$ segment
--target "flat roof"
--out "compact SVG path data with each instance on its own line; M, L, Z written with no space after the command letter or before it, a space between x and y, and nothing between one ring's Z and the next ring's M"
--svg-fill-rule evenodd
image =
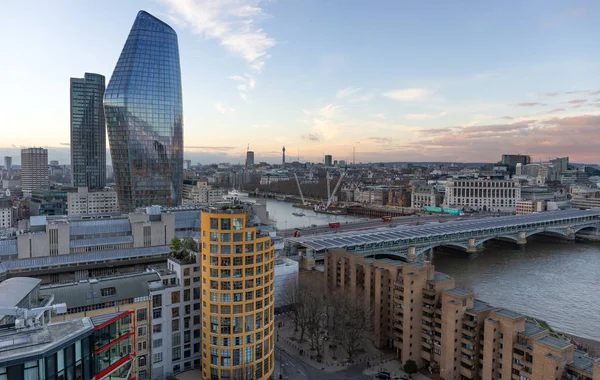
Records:
M493 309L493 306L483 301L476 299L474 301L473 307L467 310L467 312L475 313L479 313L486 310Z
M0 330L0 362L4 365L10 365L19 362L34 360L43 357L46 353L58 350L68 343L75 341L89 335L93 332L93 326L89 318L82 318L72 320L57 322L42 326L41 328L19 330L12 328L10 329Z
M523 314L510 310L503 308L498 309L494 310L494 313L507 317L511 319L516 319L524 316Z
M525 336L530 337L534 336L542 332L547 331L547 330L539 325L535 322L527 320L526 319L525 326L525 330L521 332L520 333Z
M40 279L28 277L15 277L4 280L0 284L0 307L14 307L41 283Z
M152 271L115 277L75 282L65 284L51 285L40 288L40 295L54 295L54 303L66 303L69 309L103 303L131 299L148 296L149 292L149 287L148 282L161 280L157 272ZM114 288L114 293L103 297L101 289Z
M127 313L129 312L127 311L120 311L122 312L117 312L90 317L91 323L95 326L93 327L98 327L107 322L111 320Z
M548 335L537 339L537 341L541 342L548 345L558 349L563 349L573 345L569 341L553 337Z
M573 361L567 364L568 366L584 372L590 374L590 378L593 373L594 358L589 357L586 352L579 350L574 350Z
M453 294L460 297L465 297L474 293L458 288L453 288L451 289L446 290L446 292Z
M454 235L475 232L483 232L500 228L528 228L531 224L547 222L559 222L582 217L594 217L600 220L600 210L576 210L570 209L544 212L532 214L461 220L414 226L401 226L378 229L308 235L303 237L289 237L285 240L319 251L329 249L354 247L363 245L387 243L414 244L416 239L437 239L445 237L449 239Z

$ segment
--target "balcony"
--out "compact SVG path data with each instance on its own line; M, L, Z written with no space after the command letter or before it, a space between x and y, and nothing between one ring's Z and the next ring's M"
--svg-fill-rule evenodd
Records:
M475 352L474 350L467 347L461 345L461 352L467 355L472 356L476 353Z
M442 321L441 318L442 317L437 314L435 314L434 317L434 322L439 325L441 325Z
M396 320L403 320L404 316L402 312L397 312L393 314L393 319Z
M523 369L519 370L520 376L527 377L527 378L531 378L531 372L529 372L527 367L523 367Z
M430 305L435 306L436 303L435 298L426 296L422 298L425 305L426 304Z
M401 288L395 287L393 291L393 294L396 296L402 296L403 294L403 288Z
M477 333L477 331L476 330L472 330L463 328L462 331L463 334L466 335L473 337L476 337Z
M462 323L467 326L473 328L477 326L477 321L476 319L464 318L463 317Z
M470 379L473 379L474 374L472 369L464 367L462 364L460 367L460 374Z
M464 344L471 346L475 346L475 341L473 340L469 340L464 337L461 338L461 343Z
M432 353L433 352L428 352L425 350L421 350L421 357L429 362L431 361Z
M429 289L425 288L424 290L423 288L423 294L430 296L435 296L436 294L436 293L435 289Z
M519 371L523 369L523 365L520 363L516 363L514 361L512 365L514 369L519 370Z
M521 354L517 352L513 352L513 358L520 361L524 360L524 356Z
M520 376L516 374L512 373L511 376L512 379L515 380L520 380Z
M428 316L424 313L423 312L422 319L423 320L429 322L430 324L433 323L433 318L432 316Z
M468 355L462 354L461 355L461 361L470 366L474 366L475 364L475 363L474 359L470 359Z
M442 333L442 331L441 324L437 324L437 322L434 327L434 330L437 332Z
M432 346L430 343L423 341L421 343L422 348L423 347L425 347L431 350Z

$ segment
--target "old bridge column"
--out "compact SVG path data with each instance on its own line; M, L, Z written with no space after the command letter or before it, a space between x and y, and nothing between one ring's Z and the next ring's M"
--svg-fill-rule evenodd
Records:
M572 227L568 227L567 230L567 239L570 240L575 240L575 232L573 228Z
M518 235L517 244L522 245L527 243L526 236L526 232L522 231L517 233L519 234Z
M475 240L474 238L470 238L469 240L468 238L468 244L467 253L475 253L477 252L477 248L475 244Z
M410 262L415 262L416 260L416 247L408 247L407 261Z

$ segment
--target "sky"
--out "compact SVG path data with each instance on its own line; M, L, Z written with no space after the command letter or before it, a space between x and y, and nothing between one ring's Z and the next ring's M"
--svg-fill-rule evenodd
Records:
M90 72L106 75L107 84L137 13L142 8L171 25L178 32L183 88L185 158L204 164L215 162L243 163L247 147L254 151L256 161L281 162L281 149L285 145L288 160L322 162L324 153L333 155L334 160L352 161L354 148L357 162L394 161L498 161L502 153L530 154L535 161L569 155L572 162L599 163L598 134L600 130L600 51L598 47L600 2L572 0L445 1L357 0L104 0L2 1L2 58L0 62L0 155L12 155L14 163L19 163L19 147L48 146L50 159L69 162L69 79Z

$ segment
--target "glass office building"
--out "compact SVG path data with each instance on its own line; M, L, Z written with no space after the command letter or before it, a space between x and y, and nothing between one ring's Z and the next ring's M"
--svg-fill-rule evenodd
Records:
M106 141L105 120L103 104L103 100L105 89L105 77L99 74L85 73L84 78L71 78L70 83L71 153L72 183L74 187L87 187L91 189L103 189L106 184Z
M181 79L177 35L170 26L144 11L139 11L106 90L104 100L105 114L116 186L121 212L128 212L140 207L151 205L176 206L180 204L183 172L183 127Z

